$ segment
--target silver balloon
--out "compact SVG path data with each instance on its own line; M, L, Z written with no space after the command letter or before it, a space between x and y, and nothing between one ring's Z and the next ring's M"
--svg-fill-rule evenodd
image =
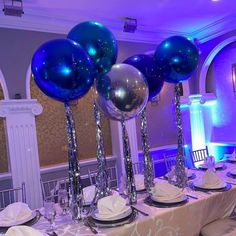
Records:
M121 121L130 119L138 115L142 110L145 106L147 102L149 93L148 92L148 86L146 80L140 71L134 67L130 65L126 64L115 64L107 74L100 78L96 82L96 102L100 109L104 112L106 116L112 119Z

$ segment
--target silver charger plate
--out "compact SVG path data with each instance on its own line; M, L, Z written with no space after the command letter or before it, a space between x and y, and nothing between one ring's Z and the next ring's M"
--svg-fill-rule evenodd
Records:
M39 220L41 216L41 214L37 209L35 212L35 216L31 219L26 222L25 222L17 225L22 225L31 226L37 223ZM13 226L8 226L10 227L0 227L0 233L6 233L7 230L11 227Z
M132 213L128 216L122 219L118 220L108 221L104 222L102 221L96 220L91 216L87 217L88 222L92 225L90 226L101 228L110 228L115 227L122 226L126 224L132 223L136 219L138 214L137 211L132 210Z
M212 188L210 189L206 188L198 187L193 184L192 184L191 188L196 191L209 192L222 192L230 190L232 186L230 183L226 183L225 187L213 189Z
M150 206L153 206L159 208L165 208L176 207L184 205L188 202L188 197L186 196L187 197L183 200L178 202L168 203L157 202L153 200L152 200L151 196L148 196L148 197L144 199L144 203Z
M188 180L192 180L196 178L196 174L194 173L192 173L191 176L188 176ZM165 176L164 174L164 179L168 180L168 178L167 173Z
M231 172L227 172L227 174L226 175L231 178L236 179L236 175L232 174Z
M217 166L216 165L215 170L224 170L228 167L223 163L222 162L222 166ZM204 170L204 171L208 169L207 166L203 166L199 165L198 168L200 170Z

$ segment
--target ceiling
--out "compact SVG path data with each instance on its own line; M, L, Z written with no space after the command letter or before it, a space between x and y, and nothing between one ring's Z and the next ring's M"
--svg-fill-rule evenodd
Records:
M115 35L119 40L156 43L172 35L183 35L192 38L196 38L202 42L206 41L214 37L234 29L236 24L236 7L235 0L147 0L118 0L58 0L23 0L24 15L20 17L5 16L1 10L0 15L0 27L24 29L67 34L73 26L83 21L92 20L98 21L106 25ZM137 19L138 26L136 33L127 33L123 32L124 18L129 17ZM3 9L3 0L1 3Z

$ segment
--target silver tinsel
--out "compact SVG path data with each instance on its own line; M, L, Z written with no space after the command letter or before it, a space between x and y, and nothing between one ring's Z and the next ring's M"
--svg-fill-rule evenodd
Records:
M185 171L185 161L183 149L183 136L182 123L180 106L181 86L181 84L179 83L177 84L176 84L174 89L175 93L175 101L176 121L177 125L178 145L177 155L176 166L176 185L181 188L185 187L187 182L187 177Z
M93 107L94 109L94 114L96 126L96 133L97 155L98 169L98 173L96 177L96 200L97 200L103 197L107 196L111 194L111 187L109 184L108 178L108 174L106 168L106 160L105 155L104 146L101 128L101 114L95 102Z
M122 131L123 147L124 157L124 161L126 173L126 185L127 193L129 200L130 205L137 203L137 196L134 178L133 168L130 149L129 140L127 132L125 125L125 120L121 121Z
M75 126L74 122L71 108L69 104L65 103L66 125L67 130L68 150L69 172L69 185L70 203L70 207L72 215L72 219L75 220L80 220L81 218L82 204L82 189L80 175L80 170L79 163L77 159L77 150L76 135Z
M147 127L146 108L144 108L141 114L141 132L142 144L144 159L144 181L145 187L148 192L150 192L152 186L153 187L154 185L154 179L153 166L153 162L152 158L150 154L149 144L148 142Z

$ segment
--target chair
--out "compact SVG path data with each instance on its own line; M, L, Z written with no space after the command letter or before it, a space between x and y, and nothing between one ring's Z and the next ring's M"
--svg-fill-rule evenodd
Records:
M66 188L68 191L68 187L69 179L67 178L58 178L60 179L56 179L47 181L42 181L42 179L40 180L42 189L42 192L43 200L45 200L49 197L52 196L57 197L57 192L59 188L59 184L64 182L66 184Z
M168 173L171 169L173 165L174 167L176 164L176 160L177 154L172 154L168 155L164 153L163 157L165 164L166 170Z
M226 218L224 219L220 219L206 225L201 229L201 236L235 236L236 234L236 220L234 219Z
M110 187L114 188L112 187L117 187L118 185L118 181L117 177L118 179L117 167L115 166L111 166L113 167L109 167L106 169L108 174L108 179L110 186ZM98 170L97 169L93 170L88 169L88 176L90 181L90 185L96 185L96 177L98 173Z
M10 189L0 191L0 211L2 210L8 205L12 203L20 201L26 203L26 196L25 183L22 183L21 187Z
M204 161L205 157L209 156L208 148L206 145L205 149L202 149L191 151L190 152L193 164L197 162Z
M142 162L135 162L137 163L133 163L133 168L134 174L143 174L144 172L144 163Z

